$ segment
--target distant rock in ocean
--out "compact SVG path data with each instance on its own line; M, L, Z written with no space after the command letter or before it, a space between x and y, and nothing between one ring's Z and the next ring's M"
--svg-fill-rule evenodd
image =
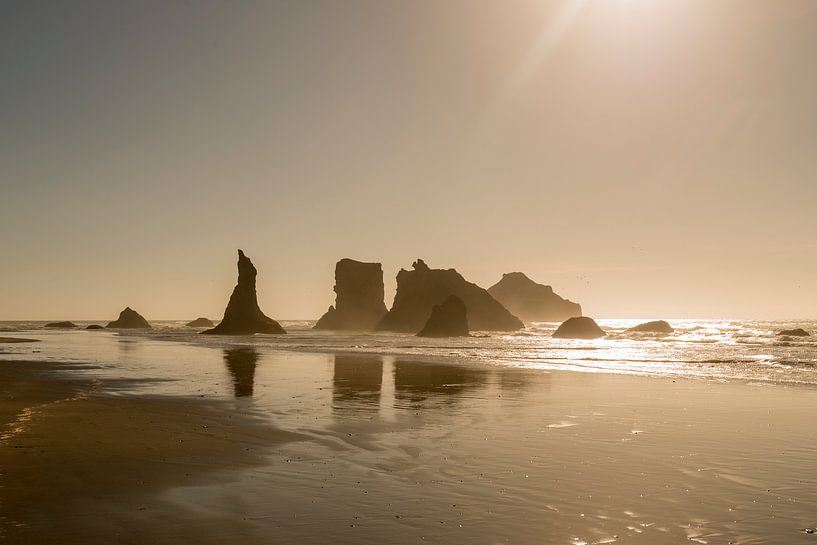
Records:
M345 258L337 262L335 270L335 281L336 305L329 307L328 311L315 324L314 329L331 330L372 330L388 312L384 302L384 288L382 267L380 263L367 263Z
M811 334L801 328L796 329L782 330L775 335L780 336L786 336L807 337Z
M552 335L554 338L573 339L593 339L606 336L606 334L597 324L592 318L586 317L573 317L562 323Z
M386 331L413 333L420 331L429 319L433 307L452 295L459 297L466 306L469 326L473 330L516 331L523 328L524 324L497 301L485 289L467 281L454 269L431 269L419 258L413 265L413 271L401 269L397 276L397 290L392 307L379 323L376 329Z
M431 314L423 329L416 335L422 337L465 337L469 336L469 332L467 316L467 308L461 299L455 295L451 295L441 303L435 305L432 309Z
M646 333L670 334L674 332L674 328L667 322L663 320L657 320L644 323L635 326L628 329L627 332Z
M492 296L516 316L525 321L562 321L572 317L578 317L582 315L581 305L560 297L554 292L551 286L539 284L533 281L521 272L512 272L504 274L501 280L487 290Z
M129 307L126 307L120 314L118 319L107 324L106 328L131 329L151 329L151 326L144 317Z
M44 327L47 328L68 329L77 327L77 325L72 322L68 321L63 321L59 322L54 322L46 324Z
M106 329L102 326L97 324L92 324L90 325L89 325L84 329L89 330L99 330Z
M221 322L213 328L202 332L204 334L221 334L232 335L262 333L277 334L282 334L286 333L279 323L263 314L257 303L256 284L257 271L249 258L239 248L238 253L238 282L232 293Z
M212 328L215 324L212 321L205 317L200 317L186 324L187 327L200 328L204 327L208 327Z

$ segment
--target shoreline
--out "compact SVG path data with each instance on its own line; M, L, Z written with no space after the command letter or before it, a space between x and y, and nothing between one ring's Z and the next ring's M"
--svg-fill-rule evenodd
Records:
M787 385L674 379L666 377L539 370L433 362L421 358L277 351L259 347L208 348L98 336L99 350L109 341L118 360L100 368L89 364L0 360L0 514L0 543L129 543L305 543L416 542L521 543L638 543L795 541L817 524L809 507L817 503L812 460L817 441L810 417L817 409L817 392ZM155 394L158 386L171 386L175 395ZM215 385L215 390L202 391L198 383Z
M135 524L153 505L158 494L177 486L195 486L223 482L231 472L265 464L265 447L306 439L300 435L274 428L269 420L249 409L237 410L221 399L148 395L115 395L119 389L131 390L151 381L98 379L92 376L70 377L72 368L94 369L80 365L0 360L0 539L15 543L70 543L80 535L83 543L105 543L116 531L110 526ZM107 538L93 536L104 527Z

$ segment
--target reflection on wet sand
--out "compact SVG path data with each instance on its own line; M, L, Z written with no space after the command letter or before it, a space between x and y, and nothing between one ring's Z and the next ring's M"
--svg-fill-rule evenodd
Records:
M237 348L225 349L224 354L224 360L227 368L233 380L234 392L235 397L248 397L253 395L255 372L257 363L259 359L259 353L253 348L243 348Z
M364 357L351 355L336 355L334 359L333 382L333 408L338 409L358 409L368 407L378 408L380 401L383 382L383 357Z
M397 400L416 402L434 398L447 401L451 401L471 390L484 385L488 381L490 374L488 370L481 368L467 368L463 366L434 364L423 362L397 360L394 365L394 374L395 396Z

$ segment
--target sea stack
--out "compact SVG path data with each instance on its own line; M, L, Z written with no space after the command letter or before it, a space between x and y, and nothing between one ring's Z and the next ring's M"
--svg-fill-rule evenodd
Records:
M524 321L547 321L560 322L569 318L582 316L581 305L565 299L555 293L551 286L536 283L521 272L504 273L501 280L487 289L489 293L512 313Z
M627 332L646 333L669 334L674 333L674 330L670 324L663 320L657 320L644 323L635 326L628 329Z
M388 312L384 302L384 294L383 271L380 263L367 263L345 258L337 262L335 270L335 284L336 302L315 324L314 329L331 330L373 330L379 322Z
M151 326L144 317L129 307L126 307L120 314L118 319L107 324L106 328L129 329L151 329Z
M259 333L280 334L286 333L279 323L263 314L257 303L256 284L257 271L249 258L239 248L238 253L238 280L230 298L222 320L217 327L201 332L205 334L219 334L234 335Z
M467 308L461 299L455 295L451 295L441 303L433 306L431 314L423 329L416 335L420 337L465 337L469 336L469 332L467 316Z
M515 331L523 328L524 324L497 301L483 288L467 281L454 269L431 269L419 258L413 265L411 271L401 269L397 276L397 290L392 307L377 326L377 330L411 333L419 332L429 319L433 307L452 295L459 297L466 306L469 326L473 330L498 331Z
M212 328L215 324L212 321L205 317L200 317L186 324L187 327L198 328L208 327Z
M594 339L606 336L606 334L597 324L592 318L586 317L574 317L563 322L553 334L553 338L572 339Z

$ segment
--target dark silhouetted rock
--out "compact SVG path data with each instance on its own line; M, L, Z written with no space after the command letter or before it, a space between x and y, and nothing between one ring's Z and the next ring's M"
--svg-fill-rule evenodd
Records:
M279 323L263 314L257 303L256 284L257 269L239 248L238 253L238 281L225 310L224 317L217 327L201 332L205 334L251 334L258 333L281 334L287 333Z
M206 327L213 327L214 323L206 317L200 317L186 324L187 327L199 328Z
M553 338L574 339L592 339L604 337L606 334L597 324L592 318L586 317L573 317L562 323L553 334Z
M452 295L459 297L467 308L468 322L472 330L514 331L523 328L524 324L497 301L485 289L467 281L454 269L431 269L420 259L413 264L413 270L409 271L402 269L397 276L397 290L392 307L377 326L378 330L412 333L418 332L429 319L433 307Z
M140 314L128 307L127 306L120 314L118 319L107 324L106 328L131 329L151 329L151 325Z
M778 336L791 336L804 337L811 336L808 332L801 328L785 330L783 330L777 333Z
M520 272L505 273L500 281L488 289L489 293L498 301L516 316L525 321L562 321L572 317L578 317L582 315L581 306L557 295L550 286L536 283Z
M670 324L662 319L657 321L652 321L640 324L630 328L626 331L641 333L649 333L670 334L674 332L674 330Z
M443 302L434 306L430 316L424 327L417 335L421 337L462 337L469 336L469 332L467 316L467 308L461 299L455 295L451 295Z
M76 328L77 325L69 321L64 321L60 322L55 322L49 323L44 326L46 328L52 328L63 329Z
M314 326L315 329L334 330L373 330L387 312L384 302L384 288L382 267L380 263L366 263L346 258L339 261L336 265L334 290L336 294L336 304L329 309Z
M89 330L100 330L104 329L104 327L100 325L96 324L90 324L92 325L89 325L84 329Z

